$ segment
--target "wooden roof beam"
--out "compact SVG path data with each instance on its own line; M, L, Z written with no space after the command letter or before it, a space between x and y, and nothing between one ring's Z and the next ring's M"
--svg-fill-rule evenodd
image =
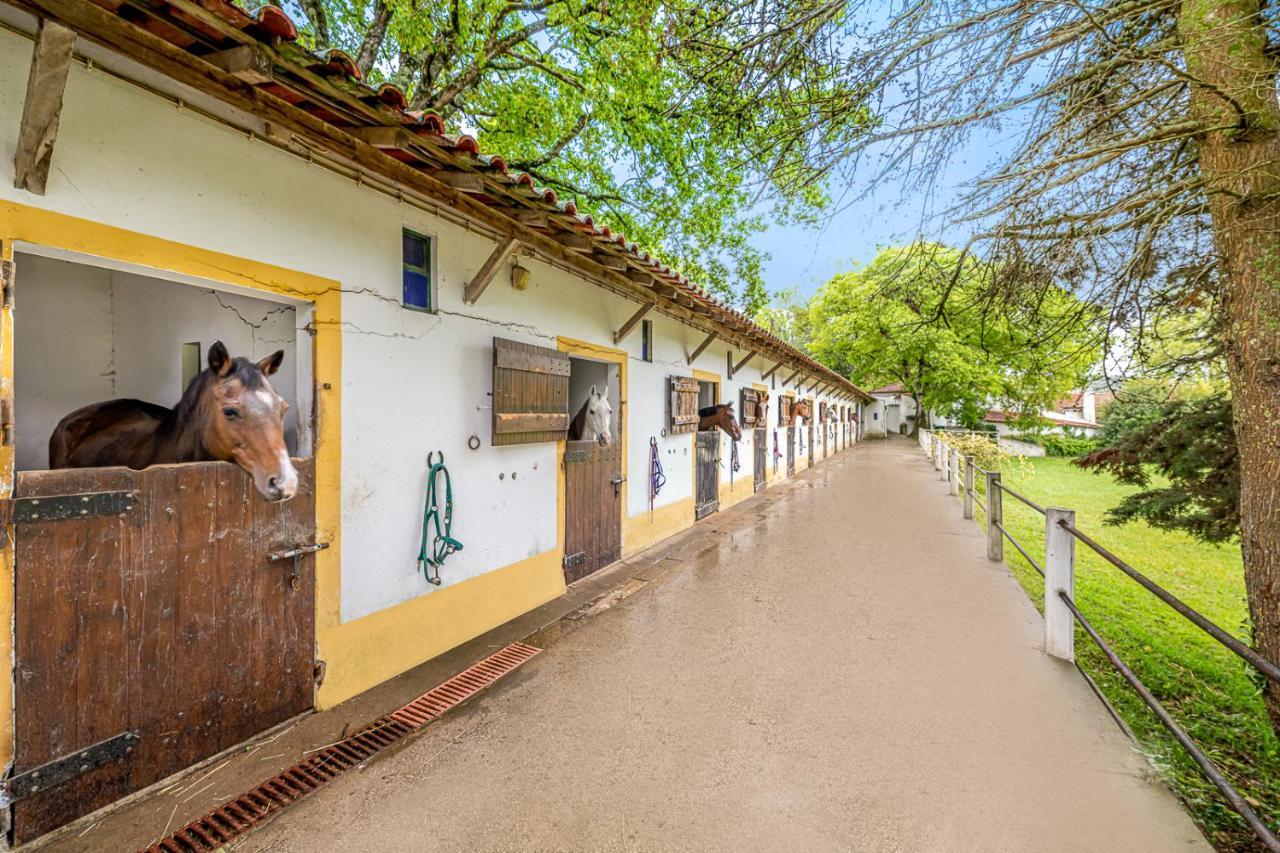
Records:
M784 386L791 384L795 378L799 376L802 371L798 369L789 377L783 382ZM799 392L800 388L796 388L798 394Z
M265 51L252 45L238 45L231 48L204 55L203 59L221 70L246 82L255 85L271 82L274 78L274 66L270 57ZM393 131L398 128L386 128Z
M719 332L713 332L708 335L706 339L701 342L688 358L688 364L692 365L696 360L719 336Z
M514 237L508 237L498 243L475 276L465 287L463 297L465 303L471 304L475 303L494 278L499 269L520 245L520 241Z
M624 323L620 329L616 331L613 337L615 345L620 343L655 306L654 302L643 305Z
M50 19L41 19L33 50L14 162L14 187L39 195L44 195L58 129L64 94L76 38L74 31Z
M753 358L758 354L756 350L751 350L737 363L732 365L729 374L730 379L745 366Z
M776 362L770 369L762 374L761 381L763 382L767 380L782 366L782 362Z

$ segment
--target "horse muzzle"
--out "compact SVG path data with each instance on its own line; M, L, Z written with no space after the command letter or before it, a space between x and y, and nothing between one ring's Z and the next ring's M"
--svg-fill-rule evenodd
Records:
M603 447L608 447L611 442L611 435L607 432L599 432L596 437L597 442Z

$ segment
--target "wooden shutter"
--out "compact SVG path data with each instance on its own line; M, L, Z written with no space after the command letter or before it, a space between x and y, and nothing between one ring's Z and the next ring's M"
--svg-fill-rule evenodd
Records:
M792 425L793 418L792 414L793 398L786 396L779 397L779 425L784 426L788 426Z
M567 354L551 349L498 338L493 338L493 413L492 442L494 446L557 441L566 439L570 420L568 405L570 374L570 359Z
M823 422L826 420L827 408L827 403L824 401L819 404L818 420Z
M743 387L740 392L739 419L742 427L747 428L755 427L757 421L757 411L760 392L753 388Z
M698 409L699 383L693 377L669 376L670 419L669 434L691 433L696 431L699 422Z

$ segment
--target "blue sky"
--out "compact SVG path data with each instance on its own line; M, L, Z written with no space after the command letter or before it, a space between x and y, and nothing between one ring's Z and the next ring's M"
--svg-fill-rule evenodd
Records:
M947 213L968 184L1007 157L1021 137L1021 128L1006 125L1006 131L976 129L968 141L954 152L944 172L934 176L932 192L904 188L901 180L875 182L874 164L854 175L851 183L830 186L831 195L838 200L835 211L824 224L814 228L774 225L753 242L772 256L764 267L764 277L771 293L791 289L806 298L834 275L871 260L881 246L909 241L919 236L963 245L973 229L969 223L955 223Z

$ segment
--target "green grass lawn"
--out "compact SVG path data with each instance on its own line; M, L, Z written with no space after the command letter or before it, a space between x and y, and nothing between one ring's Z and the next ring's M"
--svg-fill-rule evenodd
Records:
M1280 826L1280 742L1269 726L1261 697L1261 679L1250 667L1086 547L1077 542L1076 601L1090 621L1272 827ZM1240 553L1237 545L1207 545L1182 534L1156 530L1143 523L1107 527L1102 518L1131 488L1072 466L1067 459L1048 458L1007 462L1002 477L1008 485L1040 504L1076 510L1077 527L1229 632L1247 641L1247 614ZM1244 824L1080 628L1076 632L1077 657L1135 733L1142 748L1178 794L1210 840L1219 850L1262 850ZM1004 500L1005 527L1039 563L1044 553L1044 517L1007 495ZM1039 608L1043 606L1043 579L1007 542L1004 555L1015 576ZM975 506L978 522L985 525L985 515Z

